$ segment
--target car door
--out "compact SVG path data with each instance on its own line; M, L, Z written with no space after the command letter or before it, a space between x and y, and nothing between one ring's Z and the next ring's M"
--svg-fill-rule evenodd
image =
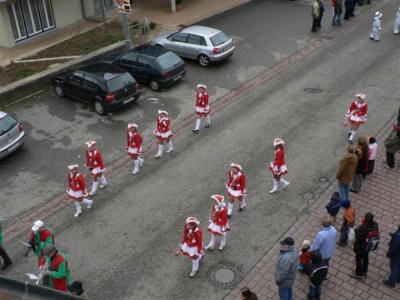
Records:
M146 82L147 84L148 80L152 77L152 71L150 63L147 57L144 56L139 54L138 56L137 63L138 72L138 76L142 82Z
M202 53L206 53L206 43L204 37L198 35L192 34L190 34L187 41L187 46L185 50L187 54L187 58L188 57L192 59L197 59L198 55Z
M184 33L178 33L169 38L169 43L165 45L167 49L172 51L179 56L186 57L186 52L185 50L187 39L189 35L190 34Z
M86 73L84 76L83 81L81 88L81 95L82 101L84 101L88 103L92 103L92 102L96 97L96 95L101 94L98 92L101 92L99 86L97 79L91 75Z
M64 81L62 86L66 95L76 99L82 100L80 95L81 93L81 86L83 81L84 73L80 71L75 71L67 76Z
M114 64L129 72L137 81L141 81L139 78L139 69L137 65L137 61L138 55L136 52L130 51L125 54L115 63Z

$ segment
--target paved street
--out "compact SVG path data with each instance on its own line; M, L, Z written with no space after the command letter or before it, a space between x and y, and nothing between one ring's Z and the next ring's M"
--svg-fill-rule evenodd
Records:
M394 13L398 5L393 0L376 3L375 8L363 7L357 10L358 16L340 28L331 27L328 8L321 32L311 35L310 2L252 1L241 7L201 23L221 29L235 39L236 53L226 62L204 70L194 62L188 62L188 76L179 84L157 94L146 88L137 105L106 117L97 116L91 109L70 99L58 99L50 91L13 109L12 113L22 120L30 137L22 151L0 163L0 205L7 239L16 232L8 247L15 263L6 275L25 280L24 273L35 271L35 258L21 258L25 250L18 242L19 238L26 239L31 223L19 228L22 220L45 216L44 221L55 231L57 247L69 255L73 280L83 280L87 291L92 299L208 299L237 298L238 288L246 284L256 287L263 299L276 299L276 288L258 275L265 262L270 276L279 241L283 235L298 233L300 229L316 232L323 205L333 188L335 170L347 143L347 132L343 127L344 115L355 94L361 92L366 94L369 107L368 122L360 128L359 134L385 136L399 106L398 81L400 74L399 40L392 35ZM185 218L195 215L202 223L205 244L211 238L206 231L212 203L210 195L218 193L224 194L229 166L233 162L241 163L248 180L248 208L240 214L234 211L227 246L222 253L215 251L206 254L195 279L189 278L190 262L182 257L172 256L178 250ZM84 164L85 141L96 140L108 168L110 186L96 194L93 208L74 220L74 204L59 204L66 186L67 165L74 163ZM272 141L278 136L285 140L290 188L270 196L271 176L267 167L273 156ZM158 108L168 110L173 121L175 152L155 160L153 132ZM126 124L132 121L138 123L144 136L145 150L145 165L135 177L130 174L132 167L124 154ZM212 127L193 136L191 129L194 124L193 107L196 85L200 82L208 85L212 104ZM231 293L232 286L218 287L207 276L210 269L221 262L238 268L239 280L245 278ZM384 13L380 43L371 42L368 38L376 6ZM338 268L337 272L327 288L334 289L347 282L348 266L345 270ZM364 297L365 288L357 283L360 299L389 299L395 292L386 291L377 298ZM49 202L59 203L53 214L39 209ZM388 267L385 259L375 272L380 276L386 276ZM304 296L305 282L303 278L297 286L299 298ZM370 285L378 287L381 278L376 275ZM377 175L381 181L386 174L378 166ZM393 214L379 213L377 221L385 216L396 218ZM357 205L362 203L364 193L355 198ZM383 255L387 243L383 243L378 254ZM350 251L346 251L349 264L353 262ZM390 221L385 220L387 229L393 230ZM378 142L383 152L383 142L378 138ZM343 295L341 299L358 299ZM303 236L294 238L300 243Z

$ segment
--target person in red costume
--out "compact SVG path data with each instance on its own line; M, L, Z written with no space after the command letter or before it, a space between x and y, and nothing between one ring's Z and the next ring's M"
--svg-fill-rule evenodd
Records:
M127 141L126 145L127 151L130 156L134 162L134 169L132 172L133 175L139 172L139 166L142 167L145 160L140 157L143 153L141 145L142 143L142 138L140 134L137 129L138 125L134 123L129 123L127 129Z
M192 261L192 270L189 277L194 277L199 267L199 263L203 255L203 250L202 231L199 226L200 222L194 217L190 217L186 220L186 224L184 228L183 238L181 243L180 250L182 254L189 257Z
M86 198L88 195L86 188L86 185L84 177L82 174L78 173L78 165L69 165L68 184L68 190L67 188L68 197L74 200L76 208L76 212L74 217L78 217L82 212L81 203L87 205L87 209L90 209L92 207L93 201Z
M214 195L210 197L214 200L212 210L212 214L210 218L210 223L208 227L207 231L211 233L211 238L210 242L208 246L204 247L204 249L209 250L213 249L219 236L221 238L219 249L221 252L223 250L226 244L226 232L230 230L227 215L227 209L225 205L224 198L222 195Z
M171 139L173 135L172 134L171 129L170 131L171 120L168 116L168 112L164 110L159 110L158 112L157 125L157 129L154 131L158 140L158 152L155 156L156 158L160 158L162 156L163 152L163 147L164 141L168 143L169 147L169 149L165 152L169 153L173 152L173 145Z
M349 130L348 135L349 143L352 144L353 142L354 137L358 129L359 125L364 124L367 120L366 115L367 117L368 106L364 101L367 95L363 94L357 94L356 96L357 100L352 102L348 111L346 114L347 121L343 124L346 126L349 125Z
M230 199L230 203L228 205L227 217L229 218L231 217L234 204L234 201L237 200L239 201L239 207L238 212L242 212L246 207L246 201L244 197L247 195L246 186L246 179L245 175L242 171L242 167L238 164L232 163L231 168L228 174L229 180L226 186L227 192Z
M97 189L99 184L98 180L100 177L101 183L100 188L102 189L106 187L108 183L103 173L105 170L103 162L101 153L95 149L96 141L89 141L85 144L89 147L86 151L86 166L90 171L93 178L93 183L92 188L89 194L90 196L94 196L97 192Z
M275 148L275 156L274 161L270 163L270 167L269 168L270 170L273 174L273 188L270 192L270 194L276 193L278 191L278 187L281 183L285 189L290 183L291 182L286 181L282 176L288 173L284 157L285 157L285 154L283 145L285 144L283 140L277 137L274 141L273 145Z
M206 91L207 87L203 84L198 84L197 86L197 90L195 107L196 117L197 117L196 122L195 129L191 130L193 131L191 132L198 133L200 128L202 118L206 118L206 126L204 127L209 128L211 125L210 117L209 115L210 111L209 102L209 96L207 92Z

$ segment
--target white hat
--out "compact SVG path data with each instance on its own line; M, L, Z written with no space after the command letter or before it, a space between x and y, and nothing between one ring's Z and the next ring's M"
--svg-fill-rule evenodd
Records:
M40 220L38 220L34 222L34 226L32 227L32 231L36 231L40 228L44 226L44 223Z
M194 223L198 225L200 224L200 223L197 218L193 217L189 217L186 221L186 223Z
M378 10L375 14L375 18L376 18L380 19L382 16L382 15Z
M158 114L164 114L168 115L168 112L164 110L158 110Z
M206 85L202 84L198 84L197 87L198 88L202 88L207 89Z
M310 247L311 243L309 240L304 240L302 243L302 248L305 248Z
M72 165L68 166L68 169L71 170L76 169L80 166L77 164Z
M139 126L135 123L129 123L127 127L128 129L132 128L136 128Z
M361 98L363 101L366 97L366 95L364 94L359 93L361 94L356 94L356 98Z
M220 195L212 195L211 198L216 201L218 205L223 205L224 203L224 196Z
M86 143L88 147L89 148L96 144L96 141L90 141L86 142Z
M242 168L239 164L233 163L229 166L236 168L240 171L242 171Z
M285 143L282 139L278 138L275 138L274 143L273 141L273 146L275 147L279 145L284 145Z

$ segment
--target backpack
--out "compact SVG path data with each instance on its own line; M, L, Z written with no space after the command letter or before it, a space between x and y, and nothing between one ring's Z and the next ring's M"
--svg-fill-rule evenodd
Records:
M380 241L379 232L376 228L372 228L374 229L369 229L365 242L365 249L367 252L371 251L375 251L378 247Z

